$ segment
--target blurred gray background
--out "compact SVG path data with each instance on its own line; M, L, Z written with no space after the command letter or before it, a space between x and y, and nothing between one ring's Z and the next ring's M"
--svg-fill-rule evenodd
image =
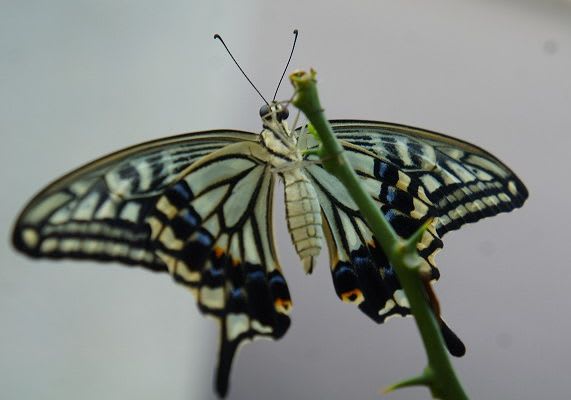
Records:
M251 78L268 98L272 94L288 54L294 27L301 31L291 68L317 68L321 97L328 117L382 120L419 126L453 135L487 148L514 169L527 185L531 196L523 209L467 226L445 237L445 249L438 258L442 277L436 286L446 318L469 347L466 356L453 362L473 399L569 399L571 277L569 243L569 150L571 146L571 1L278 1L5 1L0 1L0 174L2 185L0 219L0 397L4 399L212 399L212 378L217 349L218 324L199 315L191 295L167 276L105 263L33 261L15 253L9 244L10 229L19 211L37 190L67 171L115 149L171 134L218 128L261 130L258 112L261 101L212 35L220 32ZM334 293L325 251L313 276L305 277L285 231L278 230L279 251L294 302L293 325L279 342L259 341L245 346L235 362L229 399L376 399L380 388L421 371L426 360L412 319L399 319L378 327L353 306L340 302ZM421 388L398 391L386 399L427 399L429 391ZM275 219L283 221L282 198L277 198ZM292 91L286 80L278 97L286 99Z

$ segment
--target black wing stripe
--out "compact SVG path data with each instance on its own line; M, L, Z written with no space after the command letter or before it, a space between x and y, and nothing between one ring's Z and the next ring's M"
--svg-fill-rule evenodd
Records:
M434 213L439 219L437 230L440 236L451 230L457 229L466 223L475 222L482 218L491 216L520 207L528 196L527 189L515 174L504 164L491 154L480 148L469 143L441 134L408 126L369 121L331 121L332 128L338 137L354 146L358 146L371 152L387 165L391 165L407 174L411 179L408 192L421 199L425 196L433 206Z

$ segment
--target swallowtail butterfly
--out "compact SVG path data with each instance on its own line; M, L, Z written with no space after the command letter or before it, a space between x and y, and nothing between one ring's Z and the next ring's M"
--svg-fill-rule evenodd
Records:
M292 301L275 249L272 224L272 194L278 179L284 183L287 226L305 272L311 273L324 239L328 246L333 283L339 299L356 305L378 324L393 316L409 314L408 303L392 268L345 188L321 166L316 156L304 151L318 145L303 129L290 130L287 124L288 110L285 104L273 101L260 109L263 128L260 134L231 130L218 130L190 133L140 144L105 156L65 175L37 194L20 214L13 232L13 246L31 257L66 258L114 261L170 274L177 282L192 290L201 311L220 320L220 346L215 388L222 397L227 393L232 360L241 342L258 337L281 338L289 328ZM423 269L434 280L440 277L433 258L442 247L441 237L465 224L522 206L528 194L524 185L507 166L489 153L469 143L427 130L381 122L333 119L331 126L347 153L348 158L371 196L398 234L406 238L429 219L433 220L417 247L424 262ZM442 330L451 354L462 355L465 347L442 321Z

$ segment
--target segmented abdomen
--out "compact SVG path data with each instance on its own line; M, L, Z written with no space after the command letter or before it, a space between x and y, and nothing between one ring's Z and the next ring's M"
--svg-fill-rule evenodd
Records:
M306 273L310 273L321 250L323 235L321 213L316 193L314 188L302 170L294 169L283 173L285 189L286 215L288 225L288 229L297 252L301 259Z

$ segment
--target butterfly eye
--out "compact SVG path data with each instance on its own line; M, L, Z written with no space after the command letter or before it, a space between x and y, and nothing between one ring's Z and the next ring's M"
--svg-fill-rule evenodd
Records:
M287 108L283 108L279 110L277 114L277 119L280 121L282 121L288 118L289 116L289 112Z
M263 104L265 105L262 105L259 111L260 116L261 118L265 118L267 116L271 113L270 108L267 104Z

